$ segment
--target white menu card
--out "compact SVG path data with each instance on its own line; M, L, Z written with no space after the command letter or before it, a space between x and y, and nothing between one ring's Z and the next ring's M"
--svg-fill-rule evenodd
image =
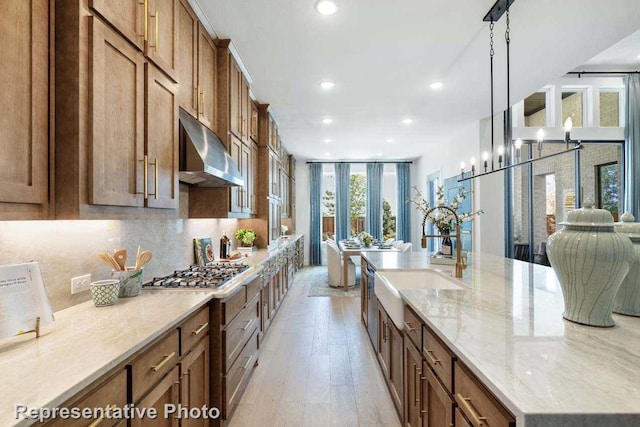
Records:
M40 327L53 323L54 317L46 291L39 266L37 262L26 263L0 266L0 339L16 335L22 332L34 329L36 325L36 319L40 316Z

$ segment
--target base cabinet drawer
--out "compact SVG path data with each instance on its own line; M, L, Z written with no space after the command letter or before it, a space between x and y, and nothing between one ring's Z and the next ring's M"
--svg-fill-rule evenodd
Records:
M222 417L228 419L234 411L247 384L258 357L258 330L256 329L233 365L232 365L224 379L223 384L224 389L223 394L224 398L222 411Z
M127 403L127 377L125 369L121 369L116 375L99 385L92 391L74 403L62 405L62 407L85 409L83 408L105 408L110 407L123 408ZM64 419L56 419L47 426L64 427L88 426L92 423L98 423L102 426L108 427L122 425L126 425L126 420L110 419L99 414L96 418Z
M511 427L515 426L515 419L497 400L463 364L456 360L454 367L455 391L455 399L461 411L470 422L475 426L486 425L494 427Z
M411 340L418 349L422 348L422 326L423 324L420 318L406 305L404 307L404 330L406 334Z
M252 301L234 319L223 331L223 352L224 357L223 362L223 372L227 372L234 362L250 336L259 328L259 303L260 299L257 294Z
M179 334L177 329L146 351L131 362L131 376L132 382L133 402L137 403L141 397L157 383L171 368L175 367L179 357Z
M453 391L452 385L453 365L455 357L427 326L422 327L423 354L427 362L437 375L449 393Z
M185 321L179 326L180 332L180 351L181 355L187 354L191 348L209 332L209 308L205 307Z

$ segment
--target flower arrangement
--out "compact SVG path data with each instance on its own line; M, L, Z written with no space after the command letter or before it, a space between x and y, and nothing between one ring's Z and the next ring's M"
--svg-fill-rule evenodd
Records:
M253 246L254 241L257 239L257 235L255 231L251 229L238 229L235 233L235 237L241 242L242 246Z
M363 231L356 237L366 246L370 246L374 239L372 235L364 231Z
M286 225L282 224L281 227L281 235L284 236L285 236L288 230L288 227Z
M458 213L458 209L466 198L467 192L462 188L451 203L448 206L444 196L444 186L438 186L436 194L436 203L433 207L427 202L420 191L417 187L413 187L417 194L416 198L410 200L423 215L422 225L424 229L427 220L434 224L441 233L450 231L455 226L455 216L450 211L442 209L438 209L430 210L436 206L445 206L455 211L458 217L461 222L472 221L476 215L484 213L483 209L474 212Z

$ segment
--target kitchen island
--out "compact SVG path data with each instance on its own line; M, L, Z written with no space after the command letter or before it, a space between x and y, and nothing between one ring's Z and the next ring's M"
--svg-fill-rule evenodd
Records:
M16 405L24 405L30 409L52 408L73 406L81 395L101 389L104 383L111 385L121 378L130 385L120 392L122 402L105 402L98 406L133 404L146 401L153 391L136 393L136 363L157 349L157 356L143 366L143 373L150 368L160 378L168 379L171 373L181 371L182 367L178 366L167 373L171 367L191 362L197 349L202 349L201 361L206 361L205 373L211 368L211 406L218 405L217 387L227 387L237 402L257 360L258 336L264 336L261 315L263 290L272 283L282 290L280 301L292 283L281 270L293 271L291 260L296 259L295 271L300 266L299 257L292 254L301 247L301 234L283 240L279 246L269 251L259 250L243 261L251 267L231 281L223 289L201 290L143 290L138 297L122 298L113 306L96 308L91 300L57 312L53 324L42 328L40 339L31 334L0 340L0 426L35 424L36 419L16 419ZM268 269L275 272L277 280L263 281ZM224 417L232 413L232 408L224 412L224 402L220 408ZM150 378L141 378L139 382L153 386ZM230 374L229 382L220 385L226 374ZM240 378L231 376L236 372L242 372ZM221 348L221 342L228 344Z
M455 358L464 364L515 418L517 426L630 426L640 425L640 368L640 319L613 314L617 326L610 328L595 328L572 323L561 318L564 306L561 288L551 268L485 254L473 254L462 279L453 279L451 266L430 265L427 252L407 253L364 253L362 258L378 271L387 269L396 270L426 269L435 270L462 285L459 289L416 289L415 285L403 290L403 279L393 282L404 302L453 354Z

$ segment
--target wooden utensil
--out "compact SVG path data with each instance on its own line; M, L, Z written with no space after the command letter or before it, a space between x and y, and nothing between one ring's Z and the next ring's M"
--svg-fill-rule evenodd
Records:
M135 268L137 269L141 268L149 262L152 258L152 252L147 250L143 250L145 251L140 252L136 260Z
M103 253L99 253L99 255L104 262L108 265L114 270L118 270L121 268L120 267L113 257L109 253L105 252L101 252Z
M125 268L127 257L127 253L126 249L122 249L118 250L114 250L114 258L116 262L120 268L123 272L126 268Z

